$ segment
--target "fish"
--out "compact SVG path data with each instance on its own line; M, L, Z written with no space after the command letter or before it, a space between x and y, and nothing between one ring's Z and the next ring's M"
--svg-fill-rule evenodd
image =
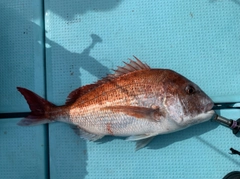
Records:
M110 74L94 83L80 87L71 92L68 96L65 104L61 106L57 106L29 90L21 87L17 87L18 91L23 95L27 102L31 111L29 115L17 124L21 126L29 126L49 123L57 121L70 124L76 133L85 140L96 141L108 135L126 137L126 141L136 141L136 151L148 145L155 136L162 134L166 134L178 131L199 123L210 120L214 114L213 108L214 104L210 97L197 85L182 75L170 69L152 68L134 56L135 60L129 59L130 61L123 66L116 69L113 74Z

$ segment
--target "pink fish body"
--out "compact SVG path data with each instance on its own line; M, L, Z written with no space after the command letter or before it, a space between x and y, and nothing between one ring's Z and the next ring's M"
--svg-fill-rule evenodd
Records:
M48 123L48 122L59 121L75 125L75 130L82 138L95 141L107 135L120 136L128 136L127 140L131 140L137 141L137 150L147 145L151 140L156 135L169 133L184 129L192 125L206 121L212 118L214 111L212 110L213 104L212 100L195 84L181 75L171 70L165 69L151 69L148 65L144 64L135 57L136 61L131 61L123 67L118 67L114 74L110 75L94 84L87 85L79 88L70 93L65 105L61 106L56 106L27 89L18 87L18 89L23 95L29 104L31 111L29 116L18 123L24 126Z

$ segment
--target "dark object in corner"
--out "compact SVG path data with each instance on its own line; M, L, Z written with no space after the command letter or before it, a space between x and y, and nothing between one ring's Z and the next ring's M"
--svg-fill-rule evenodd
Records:
M227 174L227 175L222 178L224 179L240 179L240 172L238 171L234 171Z
M235 154L240 155L240 152L232 148L230 148L230 149L232 153L229 153L233 155Z

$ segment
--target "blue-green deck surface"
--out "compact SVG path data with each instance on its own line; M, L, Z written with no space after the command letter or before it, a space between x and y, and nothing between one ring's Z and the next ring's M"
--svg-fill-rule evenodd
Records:
M21 94L16 90L16 86L20 86L30 89L58 105L63 105L67 96L74 88L94 82L109 73L114 68L123 65L122 61L126 61L134 55L154 68L170 68L182 74L196 83L216 102L240 102L240 0L221 1L215 0L193 1L185 0L139 1L115 0L47 0L43 1L37 0L1 0L0 5L1 30L0 53L1 62L0 69L0 113L23 112L29 111L28 106ZM234 136L229 129L210 121L172 134L159 136L154 139L147 148L134 152L135 144L116 137L106 137L96 143L85 141L75 134L67 124L55 123L49 125L30 127L20 127L15 124L21 119L0 119L0 179L29 178L73 179L90 178L158 178L185 179L200 178L219 179L229 172L235 170L240 170L240 156L228 154L231 147L240 150L240 138ZM235 119L240 118L240 110L222 110L217 112L225 117Z

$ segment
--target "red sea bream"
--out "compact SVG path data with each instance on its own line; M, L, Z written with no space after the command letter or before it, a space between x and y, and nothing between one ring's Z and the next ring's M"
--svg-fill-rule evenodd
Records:
M118 136L126 136L129 141L137 141L137 150L147 145L155 135L171 133L208 120L214 115L212 100L195 84L181 75L169 69L152 69L135 57L135 61L132 60L123 67L118 67L114 74L109 75L95 83L81 87L71 92L67 99L66 104L62 106L56 106L27 89L19 87L17 88L26 99L31 110L30 115L20 121L19 125L25 126L41 124L57 121L68 123L73 125L75 130L82 138L95 141L107 135Z

